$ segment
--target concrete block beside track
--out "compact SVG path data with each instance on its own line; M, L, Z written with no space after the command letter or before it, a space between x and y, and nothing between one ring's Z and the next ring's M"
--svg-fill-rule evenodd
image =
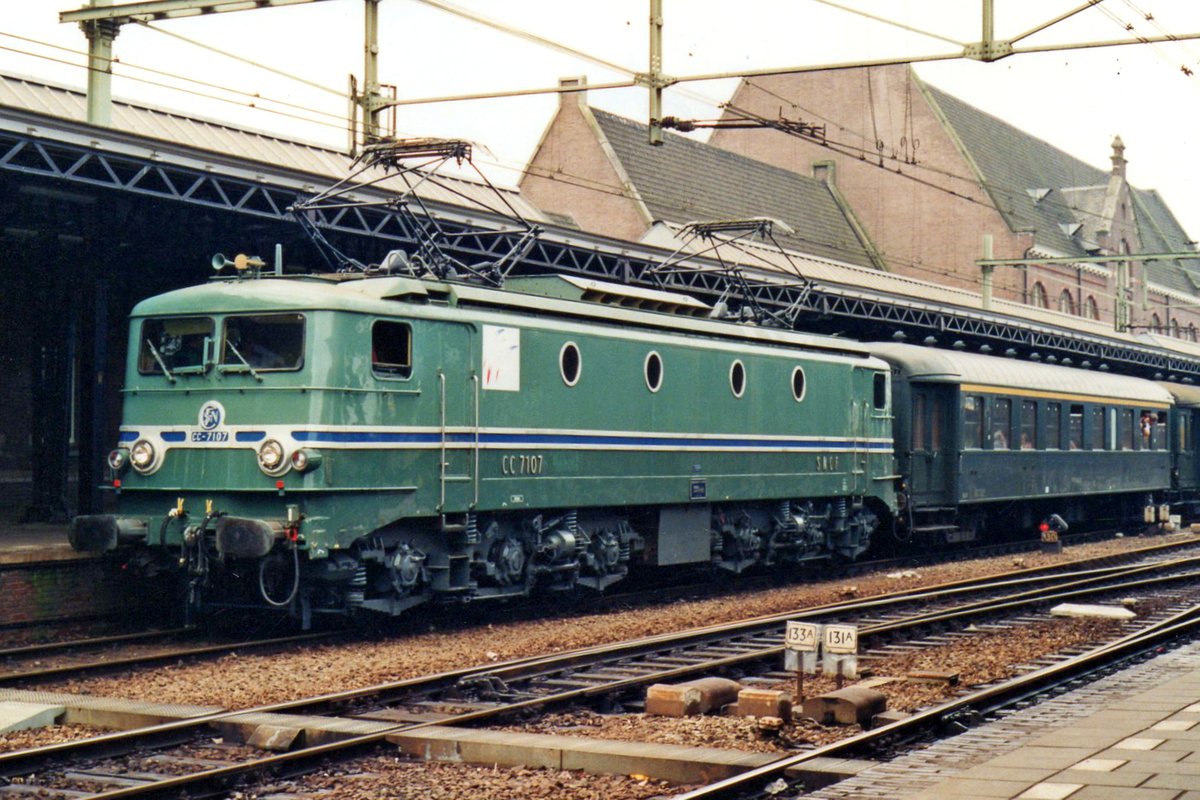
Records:
M877 691L856 686L850 687L805 699L802 714L822 724L868 725L874 716L886 711L886 696Z
M64 724L85 724L113 730L126 730L221 712L222 708L217 707L154 703L67 693L9 689L0 689L0 702L16 702L62 706L65 710L60 722Z
M727 679L709 677L678 684L654 684L647 688L645 710L647 714L656 716L679 717L691 716L709 713L737 701L741 686L735 681Z
M783 691L749 688L739 691L737 698L737 715L745 717L776 717L787 721L791 721L793 702L791 694Z
M65 706L13 701L0 701L0 734L4 734L25 729L45 727L55 723L66 711Z
M402 752L429 761L511 766L524 766L583 771L596 774L641 775L678 784L708 783L738 774L776 760L778 755L743 752L719 749L538 734L433 726L413 731L388 735L387 740L399 746Z

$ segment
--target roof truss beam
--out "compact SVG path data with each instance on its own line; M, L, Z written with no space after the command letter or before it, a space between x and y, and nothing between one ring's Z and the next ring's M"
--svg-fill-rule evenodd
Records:
M851 329L860 336L883 339L903 330L916 337L953 335L970 341L974 347L1012 348L1106 363L1151 375L1155 372L1200 380L1200 360L970 310L921 304L908 298L871 295L851 287L814 282L810 287L780 282L780 276L746 271L758 302L773 309L799 308L815 326L828 331ZM0 131L0 172L37 177L287 223L293 223L288 209L300 190L268 178L253 180L132 156L67 142L41 139L23 131ZM675 270L655 275L654 267L662 261L651 253L616 249L611 243L589 241L588 234L565 232L540 236L523 260L523 269L532 272L561 272L656 288L664 285L714 301L730 288L718 269ZM308 210L315 224L323 230L414 247L417 241L403 215L383 205L349 212L347 208ZM436 220L456 255L466 260L492 259L511 248L511 242L482 219L458 216L450 209Z

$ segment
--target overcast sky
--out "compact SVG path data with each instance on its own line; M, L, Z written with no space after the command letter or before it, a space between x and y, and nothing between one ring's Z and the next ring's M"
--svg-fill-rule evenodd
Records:
M1191 237L1200 239L1200 104L1200 41L1015 56L992 64L960 60L918 65L920 77L1100 168L1108 170L1111 138L1120 133L1125 143L1131 181L1140 188L1160 190ZM126 25L116 41L115 95L335 146L344 146L347 75L362 73L362 0L327 0L314 4L155 23L158 30ZM897 29L811 0L665 0L665 72L682 75L958 52L957 45ZM625 75L483 26L414 0L384 0L381 4L381 80L397 85L401 98L427 98L479 92L554 86L560 76L586 74L591 84L624 79ZM457 0L457 6L635 70L646 70L648 0L607 0L588 3L559 0ZM554 111L556 96L401 106L400 133L468 138L480 144L476 159L497 180L512 185ZM82 87L85 39L77 27L58 23L58 12L79 6L43 0L0 0L0 70ZM1028 45L1200 32L1200 3L1195 0L1105 0L1102 4L1021 42ZM964 43L980 39L980 3L975 0L838 0L844 4ZM1085 0L997 0L997 38L1013 37L1082 4ZM736 80L683 84L667 92L665 113L694 118L717 117L716 104L730 98ZM647 93L639 88L591 93L592 105L645 121ZM169 36L172 32L342 92L342 96L286 79ZM210 84L186 83L176 75Z

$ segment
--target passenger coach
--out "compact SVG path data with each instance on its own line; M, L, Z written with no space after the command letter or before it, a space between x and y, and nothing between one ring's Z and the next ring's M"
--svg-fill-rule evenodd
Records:
M1143 521L1147 508L1168 500L1174 456L1167 426L1175 398L1162 385L1136 378L967 353L888 343L868 345L873 353L893 365L897 473L902 476L901 503L907 507L901 516L911 534L943 541L961 541L1026 532L1054 513L1070 523L1093 526ZM1195 484L1195 464L1188 462L1181 477Z

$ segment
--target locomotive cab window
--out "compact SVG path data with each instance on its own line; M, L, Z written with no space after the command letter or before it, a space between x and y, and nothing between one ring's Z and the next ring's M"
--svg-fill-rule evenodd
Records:
M411 327L404 323L385 321L376 321L372 328L372 370L377 377L408 379L412 373L412 340Z
M886 410L888 403L888 376L884 373L875 373L873 381L873 401L874 409L878 411Z
M299 370L303 363L304 332L305 318L302 314L282 314L245 315L231 316L225 318L221 366L222 371Z
M171 375L204 372L210 363L214 329L213 319L208 317L184 317L148 319L142 323L139 348L138 369L141 374L166 374Z

